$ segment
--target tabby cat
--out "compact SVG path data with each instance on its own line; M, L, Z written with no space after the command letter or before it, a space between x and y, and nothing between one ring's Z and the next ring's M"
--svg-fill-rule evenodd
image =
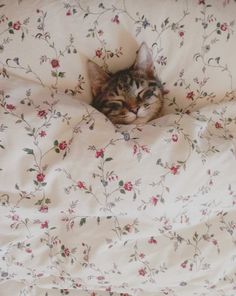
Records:
M163 89L162 84L158 78L154 75L154 66L151 53L146 43L142 43L137 53L136 59L133 65L129 68L117 72L113 74L109 74L91 60L88 61L88 72L91 84L93 99L92 105L98 110L103 113L115 124L134 124L145 123L160 116L160 112L162 107L163 97Z

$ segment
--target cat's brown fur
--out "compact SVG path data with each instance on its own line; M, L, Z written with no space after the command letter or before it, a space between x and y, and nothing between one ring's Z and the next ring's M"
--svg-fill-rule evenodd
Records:
M114 124L134 124L145 123L158 117L162 108L163 98L163 91L161 81L154 75L154 67L151 53L146 44L147 43L142 43L137 53L137 57L133 65L127 69L119 71L111 75L107 73L100 67L89 59L88 64L88 70L93 97L92 105L101 112L105 114Z

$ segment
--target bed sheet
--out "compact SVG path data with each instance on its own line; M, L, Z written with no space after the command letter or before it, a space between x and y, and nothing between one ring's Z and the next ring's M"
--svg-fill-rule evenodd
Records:
M236 42L233 33L236 6L233 1L134 1L115 1L25 1L1 1L1 43L0 126L0 278L1 295L38 296L78 295L85 296L235 296L236 290L236 145L235 59L234 50ZM91 99L86 72L86 58L92 58L106 69L115 70L133 61L140 40L146 40L153 52L157 70L170 92L166 96L163 116L145 125L114 126L106 117L88 104ZM199 41L190 32L201 32Z

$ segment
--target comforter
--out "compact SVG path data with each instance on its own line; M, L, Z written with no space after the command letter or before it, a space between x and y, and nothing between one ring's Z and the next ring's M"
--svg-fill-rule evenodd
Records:
M0 279L1 295L38 296L78 295L87 296L164 296L234 296L236 292L236 111L235 93L236 61L235 52L236 40L234 36L236 4L231 0L166 1L158 0L66 1L2 0L0 6L0 212ZM115 126L102 114L89 105L91 97L85 62L89 57L109 71L116 71L132 64L138 46L144 39L152 51L157 72L169 93L165 97L163 116L144 125Z

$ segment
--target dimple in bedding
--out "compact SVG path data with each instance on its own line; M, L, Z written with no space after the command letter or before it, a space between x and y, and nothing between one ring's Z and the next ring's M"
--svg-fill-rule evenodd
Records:
M110 295L185 296L234 296L236 289L236 190L235 157L236 119L235 88L234 22L236 6L233 1L151 1L148 7L144 1L130 1L24 1L3 1L0 7L1 18L0 31L1 51L0 122L0 209L1 213L0 278L1 295L53 296L58 295L106 296ZM85 54L105 67L123 67L127 61L133 62L134 38L141 42L144 38L152 49L158 73L170 91L164 102L164 116L145 125L114 126L106 117L88 104L89 87L83 61ZM192 36L198 32L198 43Z

